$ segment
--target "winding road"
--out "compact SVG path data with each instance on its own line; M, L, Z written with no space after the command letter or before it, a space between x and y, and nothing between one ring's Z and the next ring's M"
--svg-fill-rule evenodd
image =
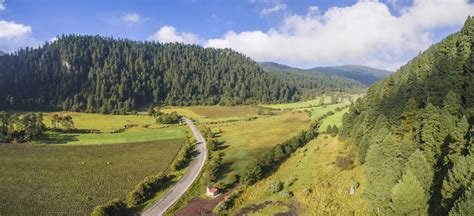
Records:
M204 166L207 157L207 153L206 142L198 130L190 119L183 118L188 126L189 126L196 140L196 144L197 156L193 160L188 170L182 178L164 195L151 207L145 211L142 215L147 216L152 216L163 215L166 211L169 208L187 191L195 180L196 180Z

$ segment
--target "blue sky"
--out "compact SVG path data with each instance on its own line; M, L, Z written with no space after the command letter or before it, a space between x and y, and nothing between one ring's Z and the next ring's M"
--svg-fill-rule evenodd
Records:
M168 0L66 0L0 0L0 50L12 51L24 46L37 46L61 34L94 34L139 40L157 40L163 42L195 43L203 46L220 48L229 47L241 52L259 61L275 61L300 67L341 64L361 64L390 69L396 68L436 41L459 29L466 17L474 12L472 1L465 0L321 0Z

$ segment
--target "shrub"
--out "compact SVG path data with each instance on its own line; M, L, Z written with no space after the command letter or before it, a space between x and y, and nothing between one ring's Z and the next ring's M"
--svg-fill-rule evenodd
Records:
M185 167L188 162L191 159L193 151L194 151L195 147L195 146L192 142L188 142L180 151L175 161L173 162L172 167L173 170L176 171L180 170Z
M312 189L308 188L306 188L303 190L303 194L306 198L307 197L313 192Z
M288 187L293 185L298 179L299 178L291 178L293 179L289 179L291 180L287 183Z
M93 211L91 215L94 216L116 216L127 215L127 209L125 204L122 200L116 199L113 200L105 204L97 206Z
M342 155L344 156L338 155L336 158L336 163L335 161L336 166L342 169L343 170L348 170L353 168L354 158L355 160L355 154L351 152L352 153L350 153L346 155Z
M134 207L144 202L148 199L152 197L157 192L161 189L163 183L167 180L168 180L168 176L164 175L158 175L154 176L151 176L147 177L139 184L137 186L134 190L127 195L127 203L129 207Z
M293 192L290 191L286 192L284 191L280 193L280 195L283 199L284 198L288 199L293 197L294 196Z
M281 191L283 189L284 185L281 181L275 181L277 182L272 182L268 187L268 191L271 193L277 193Z
M169 124L175 124L179 123L180 117L177 112L173 112L168 114L164 113L161 113L156 120L158 122L156 123Z

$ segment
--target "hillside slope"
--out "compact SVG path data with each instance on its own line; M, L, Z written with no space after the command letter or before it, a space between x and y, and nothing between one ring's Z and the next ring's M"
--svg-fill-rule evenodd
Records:
M460 32L451 35L439 43L434 45L404 66L396 73L372 86L365 97L358 100L345 117L341 135L351 139L359 146L359 161L365 163L368 182L365 196L374 212L383 214L432 215L469 215L473 213L472 186L474 175L474 130L474 18L468 18Z
M317 67L309 69L307 71L318 72L328 75L334 75L358 81L368 86L392 74L392 72L380 69L373 68L365 66L357 65L340 65L342 66L322 67Z
M0 109L53 109L108 113L120 113L152 104L178 105L245 104L258 102L269 103L287 102L298 99L299 90L288 82L261 70L253 60L229 49L220 49L204 48L195 45L171 44L162 44L151 42L141 42L126 40L119 40L97 36L64 36L54 42L46 44L40 48L19 50L15 55L0 56Z
M305 90L305 93L312 92L311 96L318 95L322 92L329 91L359 92L366 87L358 81L338 76L327 75L319 72L313 72L284 65L276 63L270 62L260 62L259 65L263 70L278 77L282 79L287 80L293 85L297 86L300 89Z

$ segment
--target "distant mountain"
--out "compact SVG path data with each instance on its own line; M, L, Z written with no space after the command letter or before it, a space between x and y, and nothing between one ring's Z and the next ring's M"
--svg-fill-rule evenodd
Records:
M0 56L6 55L7 53L0 50Z
M305 94L303 97L311 97L316 94L316 95L327 91L333 91L356 92L363 90L365 87L361 82L343 77L339 76L333 76L318 72L317 73L280 64L272 62L260 62L259 65L263 70L271 74L275 75L284 80L288 81L293 85L303 90Z
M341 66L321 67L317 67L309 69L309 71L320 72L329 75L335 75L351 79L356 80L368 86L379 80L388 76L393 73L386 70L378 69L360 65L343 65Z
M266 71L281 71L303 73L309 73L317 74L321 77L322 76L335 76L339 77L343 79L347 79L355 81L360 83L365 86L368 86L392 74L392 72L386 70L378 69L360 65L343 65L339 66L317 67L309 69L301 69L277 63L271 62L260 62L259 65Z

